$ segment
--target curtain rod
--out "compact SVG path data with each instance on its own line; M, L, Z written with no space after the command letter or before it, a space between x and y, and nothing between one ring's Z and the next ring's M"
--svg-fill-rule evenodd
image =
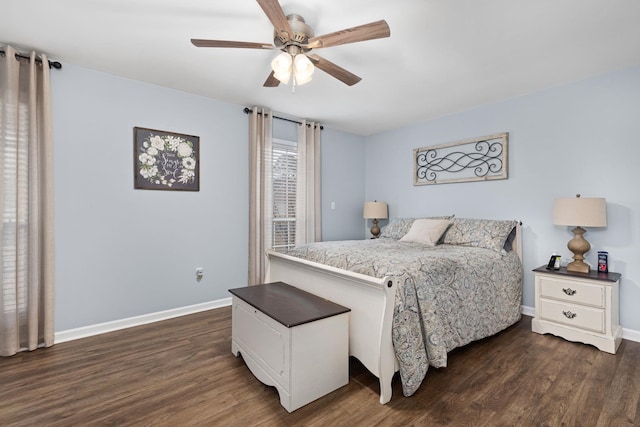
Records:
M273 118L298 124L302 124L302 122L296 120L280 117L276 116L272 114L272 116ZM252 112L252 110L250 108L246 107L243 109L244 113L248 114ZM320 129L322 130L325 128L321 125L320 124ZM258 112L258 114L263 114L260 112ZM307 126L310 126L310 124L307 124Z
M49 69L50 68L61 69L63 64L59 63L61 62L48 60ZM16 60L19 60L19 58L30 60L30 56L27 56L22 54L16 53L15 56ZM0 55L4 57L5 55L6 57L6 53L4 50L0 50ZM42 63L42 59L40 58L36 58L36 62L38 63Z

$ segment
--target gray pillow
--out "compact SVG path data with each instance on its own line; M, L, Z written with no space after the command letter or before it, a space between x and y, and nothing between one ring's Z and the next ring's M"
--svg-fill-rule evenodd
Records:
M478 219L454 218L451 225L447 230L443 236L442 243L446 244L477 247L485 248L500 252L504 247L505 243L513 229L517 225L517 221L513 220L500 220Z

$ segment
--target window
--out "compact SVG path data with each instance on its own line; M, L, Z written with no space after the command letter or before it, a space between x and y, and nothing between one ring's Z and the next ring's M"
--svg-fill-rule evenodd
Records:
M272 225L272 240L271 245L273 249L279 252L284 252L295 246L296 218L297 172L298 151L296 142L277 139L274 138L272 144L272 214L273 218Z
M27 236L27 201L23 197L19 198L18 194L28 193L27 183L28 163L28 146L24 141L25 135L20 135L23 141L19 141L18 134L6 133L5 137L0 145L2 152L0 156L3 160L1 172L3 175L0 179L3 183L2 204L2 224L0 238L1 247L0 258L0 268L2 272L0 290L4 304L0 309L5 313L14 313L18 311L22 317L26 315L26 300L25 291L17 292L16 283L20 283L20 278L26 277L26 267L24 261L27 256L27 245L23 244ZM23 117L28 117L28 105L22 101L18 106L18 114Z

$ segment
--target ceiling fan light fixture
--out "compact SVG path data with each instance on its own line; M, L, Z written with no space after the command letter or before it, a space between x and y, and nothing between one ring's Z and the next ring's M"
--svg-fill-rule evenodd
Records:
M382 20L329 33L316 37L312 28L306 24L302 16L295 14L286 15L278 0L256 0L273 26L273 44L238 41L195 39L191 38L191 43L197 47L236 48L257 49L279 49L283 51L272 62L272 71L262 86L267 87L277 87L280 82L287 83L293 73L294 85L303 84L311 80L311 76L315 67L350 86L359 82L361 78L329 61L314 54L309 56L314 60L312 64L306 54L315 49L348 44L389 37L391 32L386 21ZM295 57L299 57L298 64L294 64Z
M287 72L282 74L274 72L274 78L275 78L281 82L281 83L286 85L289 81L291 74L291 70L290 70Z
M315 67L306 55L302 54L295 55L293 62L293 69L296 82L297 85L301 85L306 83L310 81L314 71Z
M274 77L286 85L290 77L292 70L292 64L293 60L290 54L286 52L281 52L277 57L272 60L271 65L272 69L274 73Z
M304 76L300 77L299 76L294 74L295 81L295 85L300 86L307 83L312 80L311 75Z

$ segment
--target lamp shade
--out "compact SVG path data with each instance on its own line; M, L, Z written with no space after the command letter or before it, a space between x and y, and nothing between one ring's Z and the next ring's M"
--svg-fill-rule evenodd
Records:
M363 217L366 219L388 219L388 207L386 202L372 201L374 202L365 202L364 207L364 212Z
M292 58L290 54L286 52L281 52L271 63L272 69L274 73L274 77L286 85L291 75L292 67Z
M296 85L301 85L309 82L314 71L314 67L310 60L303 54L297 54L294 59L293 62L294 75L296 80Z
M607 225L605 198L583 198L578 195L574 198L557 198L554 200L553 213L553 223L557 225L591 227L606 227Z

